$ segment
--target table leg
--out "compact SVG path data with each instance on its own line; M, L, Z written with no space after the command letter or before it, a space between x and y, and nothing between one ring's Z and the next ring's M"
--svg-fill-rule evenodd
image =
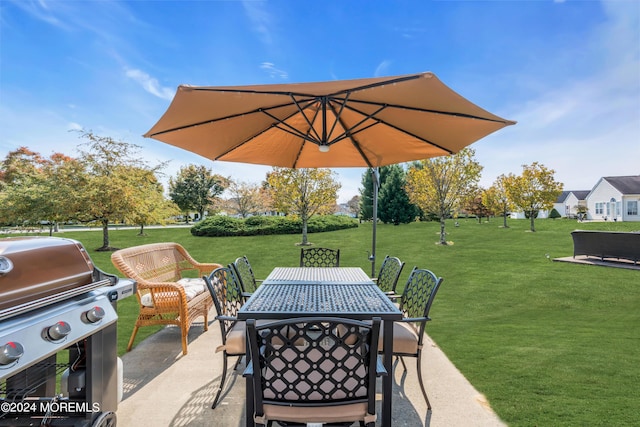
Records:
M255 427L254 417L253 416L255 412L253 386L251 378L247 377L245 380L245 411L246 427ZM245 356L245 366L248 366L251 362L249 347L248 335L247 333L247 338Z
M384 365L388 375L383 376L382 405L382 427L391 427L392 419L392 404L393 392L392 388L393 384L393 366L392 362L393 352L393 321L387 320L383 322L384 334Z

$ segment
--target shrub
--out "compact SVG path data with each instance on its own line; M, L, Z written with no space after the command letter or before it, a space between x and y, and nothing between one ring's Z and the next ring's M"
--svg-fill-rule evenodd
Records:
M229 236L265 235L286 234L297 234L302 232L302 222L298 217L266 216L255 216L244 219L217 215L209 217L195 225L191 229L191 234L195 236L208 236L212 237ZM312 217L308 222L308 232L311 233L337 230L358 227L358 221L347 216L326 215Z
M554 207L549 214L548 218L554 219L559 218L561 218L561 215Z
M216 215L207 218L191 228L191 234L195 236L208 236L212 237L225 236L238 236L245 235L246 229L244 221L241 219L226 216Z

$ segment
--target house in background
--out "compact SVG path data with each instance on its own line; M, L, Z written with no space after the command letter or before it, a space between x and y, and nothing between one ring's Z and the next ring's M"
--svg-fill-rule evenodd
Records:
M586 198L587 204L587 220L639 221L640 221L640 175L633 176L602 177L593 188Z
M554 208L559 212L562 217L573 218L577 218L578 210L578 206L587 207L587 197L591 190L579 190L577 191L563 191L554 204Z

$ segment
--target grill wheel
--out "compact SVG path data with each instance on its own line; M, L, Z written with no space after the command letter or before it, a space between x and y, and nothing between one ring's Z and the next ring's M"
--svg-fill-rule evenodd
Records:
M117 421L116 413L111 411L107 412L104 412L99 415L93 423L91 427L116 427Z

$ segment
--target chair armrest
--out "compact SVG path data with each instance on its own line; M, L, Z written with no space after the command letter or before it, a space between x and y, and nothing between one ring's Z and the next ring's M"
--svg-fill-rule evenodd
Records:
M431 319L427 317L419 317L417 318L404 318L399 322L416 322L414 323L428 321Z
M217 268L224 267L220 264L216 263L200 263L196 262L193 264L194 268L198 269L200 274L200 278L203 275L207 275Z
M252 296L254 294L250 292L241 292L241 296L245 298L246 299Z
M251 363L249 363L245 368L243 372L242 376L246 378L252 378L254 375L253 368L253 364Z
M216 320L229 321L237 321L237 318L232 316L224 315L218 315L217 317L216 315Z
M376 371L376 375L379 376L387 376L388 374L387 370L386 369L383 364L381 355L377 355Z
M394 293L396 292L390 291L389 292L385 292L385 295L390 299L393 301L397 300L397 299L401 298L401 295Z

